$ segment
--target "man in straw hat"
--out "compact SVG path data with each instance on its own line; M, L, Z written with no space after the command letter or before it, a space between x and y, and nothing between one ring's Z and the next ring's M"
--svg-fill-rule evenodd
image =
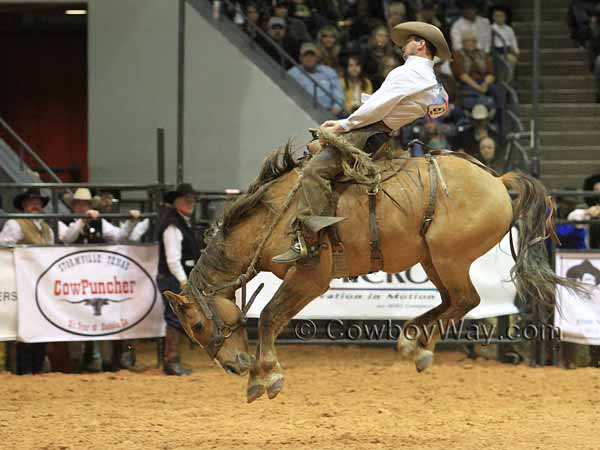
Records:
M74 244L82 244L119 243L125 241L131 232L140 212L136 210L131 210L130 215L133 220L126 221L122 227L118 227L101 217L100 212L94 208L100 205L100 197L93 197L89 188L79 188L71 195L66 195L65 200L74 214L86 214L89 218L72 219L66 223L59 221L59 238L63 243ZM108 344L104 345L104 353L100 341L89 341L84 344L80 342L69 342L68 349L74 371L98 372L102 371L103 367L110 368L112 364L112 356Z
M93 197L88 188L78 188L72 197L66 199L73 213L78 214L85 214L89 216L89 219L74 219L67 223L59 222L59 239L65 243L91 244L100 243L118 243L124 241L129 236L133 229L135 222L140 216L139 210L130 210L129 213L132 219L125 222L122 227L117 227L105 219L101 218L99 211L93 208L93 202L99 203L99 199Z
M390 133L424 116L435 118L443 116L448 111L448 97L443 87L436 78L433 67L433 57L450 60L450 49L440 29L433 25L420 22L406 22L394 27L391 32L391 40L403 50L404 65L396 68L390 72L379 89L372 96L362 94L363 104L347 119L326 121L322 126L332 133L340 135L348 142L370 154L378 150L389 138ZM276 263L292 263L305 257L309 254L303 233L310 232L313 242L319 230L345 219L340 217L330 217L335 213L331 209L331 190L330 181L341 173L341 155L335 147L327 146L304 167L300 188L301 192L298 204L297 218L294 224L297 238L289 250L273 258Z

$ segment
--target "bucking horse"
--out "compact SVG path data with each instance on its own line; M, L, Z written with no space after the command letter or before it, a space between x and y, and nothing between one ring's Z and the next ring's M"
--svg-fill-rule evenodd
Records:
M407 323L413 329L428 330L411 339L401 334L396 346L402 356L413 360L419 372L425 369L433 362L433 351L443 325L461 319L481 301L469 275L469 268L474 261L501 241L515 223L519 227L518 243L513 253L515 264L511 273L519 296L539 302L553 299L556 285L577 289L575 282L556 275L548 264L545 237L553 235L553 204L544 187L539 181L523 173L511 172L498 176L470 161L449 152L416 157L389 158L372 164L376 171L375 183L349 179L336 183L337 216L347 217L331 230L320 233L318 254L306 261L288 265L274 264L270 258L288 249L303 163L294 158L290 142L266 158L259 175L246 192L227 208L181 293L165 292L190 339L204 348L212 359L229 373L244 375L249 372L246 401L252 402L266 393L271 400L282 390L284 377L275 348L275 340L286 324L310 302L327 291L333 278L359 276L378 270L396 274L420 263L441 295L442 303ZM245 326L245 313L235 303L235 291L260 271L272 272L283 281L260 315L258 344L255 357L250 357ZM347 167L356 168L356 161Z

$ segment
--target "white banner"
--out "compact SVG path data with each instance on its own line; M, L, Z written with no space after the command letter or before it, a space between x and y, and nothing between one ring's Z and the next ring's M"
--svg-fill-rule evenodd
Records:
M18 315L18 308L16 284L13 257L13 252L12 248L0 248L0 341L8 341L15 340L17 335Z
M556 255L556 273L562 276L579 280L590 285L592 292L592 299L584 299L563 288L557 288L557 309L555 313L555 326L561 330L561 339L568 342L593 345L600 345L600 252L564 252L558 251Z
M382 272L361 276L355 281L344 279L333 280L328 291L305 307L295 318L304 319L397 319L412 319L441 303L439 292L429 280L421 266L417 265L402 273L389 274ZM516 289L510 278L510 269L515 265L510 254L508 234L500 243L473 263L470 272L474 284L481 297L481 304L468 314L467 318L475 319L519 313L514 303ZM281 280L270 273L262 272L247 285L248 298L254 292L260 283L266 284L249 312L248 317L256 318L281 284ZM241 305L241 295L238 289L237 300Z
M19 294L19 313L18 340L28 342L104 340L146 338L164 336L163 303L155 283L158 257L158 245L147 246L116 245L110 246L62 247L38 247L14 248L14 255L17 286Z

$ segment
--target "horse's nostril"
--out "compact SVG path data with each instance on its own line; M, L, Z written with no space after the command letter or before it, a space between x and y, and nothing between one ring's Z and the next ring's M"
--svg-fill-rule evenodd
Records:
M224 368L228 373L233 374L239 375L239 371L237 367L236 367L232 364L226 364L225 363Z

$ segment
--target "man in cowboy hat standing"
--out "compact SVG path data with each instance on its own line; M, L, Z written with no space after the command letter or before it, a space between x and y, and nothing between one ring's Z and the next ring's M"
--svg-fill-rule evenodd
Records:
M189 275L200 255L200 247L193 230L191 220L194 210L196 199L195 190L188 183L182 183L176 190L166 193L165 202L173 206L165 216L160 227L160 249L157 285L161 292L168 290L175 292L179 292L186 286ZM165 338L164 371L167 375L186 375L192 371L183 367L180 362L179 344L182 333L181 324L169 305L168 299L163 296L165 304L164 316L167 325Z
M141 212L131 209L130 214L133 220L126 221L123 227L117 227L101 217L99 211L93 208L93 202L100 199L92 197L91 191L87 188L78 188L73 195L65 198L74 214L87 214L89 218L73 219L66 223L59 221L59 238L63 243L72 244L84 244L117 243L125 241L133 229L134 222L139 216ZM81 342L70 342L68 348L71 359L76 371L99 372L103 370L103 361L100 341L87 341L84 346ZM106 351L105 356L106 362L104 366L108 368L112 366Z
M363 104L347 119L326 121L322 126L335 134L342 135L350 143L370 154L378 150L389 138L390 132L397 130L419 118L427 115L432 118L438 118L445 114L448 108L448 97L443 87L434 74L433 57L450 60L450 49L440 29L433 25L420 22L406 22L394 27L391 32L391 40L403 50L404 65L396 68L389 73L378 91L371 95L362 94ZM305 165L303 172L296 219L294 227L298 237L288 251L273 258L276 263L292 263L307 256L308 252L303 233L310 232L314 241L319 230L345 219L331 216L336 212L331 210L331 181L342 172L340 152L329 145Z
M89 189L85 188L78 188L69 202L72 212L76 214L85 214L89 215L90 219L75 219L66 224L59 221L59 239L65 243L91 244L108 242L109 243L118 243L124 241L130 234L133 229L135 221L139 218L140 214L139 210L129 210L130 215L133 220L126 221L122 227L117 227L105 219L101 218L98 210L92 208L93 198Z
M8 245L21 244L54 244L54 236L52 230L43 219L8 219L0 233L0 244ZM16 368L17 374L40 373L43 369L46 352L46 343L29 344L16 342ZM41 214L50 199L41 194L40 190L36 188L30 188L15 197L13 203L16 210L30 214Z

